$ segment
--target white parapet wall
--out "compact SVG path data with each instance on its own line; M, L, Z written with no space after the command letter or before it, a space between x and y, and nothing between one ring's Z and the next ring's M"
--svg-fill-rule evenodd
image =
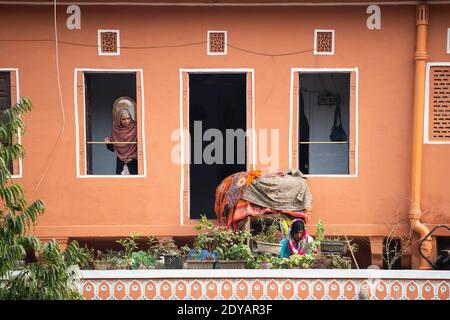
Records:
M82 271L82 278L80 286L80 291L86 299L221 299L306 299L310 300L325 299L369 299L382 300L386 299L405 300L450 300L450 271L392 270L365 269L361 270L312 269L266 270L234 269L212 270L189 270L183 269L175 270L161 269L159 270L88 270Z

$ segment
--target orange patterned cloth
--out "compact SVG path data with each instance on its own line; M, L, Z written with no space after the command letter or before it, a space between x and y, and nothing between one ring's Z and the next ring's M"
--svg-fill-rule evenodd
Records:
M249 186L253 179L261 174L261 170L254 170L256 171L244 172L239 172L229 176L222 181L220 185L216 188L215 197L215 213L217 217L219 225L225 225L229 219L230 215L232 216L236 205L240 199L247 186Z

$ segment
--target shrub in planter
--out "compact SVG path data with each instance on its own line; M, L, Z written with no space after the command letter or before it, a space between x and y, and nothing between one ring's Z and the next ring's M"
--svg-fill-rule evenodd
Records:
M242 243L236 243L238 244L233 244L229 247L223 248L219 252L219 259L216 265L216 269L242 269L246 267L246 266L251 267L252 262L254 262L254 258L250 249L246 244Z
M219 262L216 264L216 268L223 268L224 264L220 265L220 260L238 260L243 261L246 267L252 268L255 267L255 261L252 255L250 248L245 244L251 236L249 232L241 231L234 231L221 226L215 226L208 220L206 216L201 216L200 223L196 228L200 232L195 238L194 245L194 249L197 254L205 250L212 253L216 251Z
M257 260L260 269L269 269L272 267L272 263L271 262L273 257L272 254L265 252L266 253L259 254L257 258Z
M131 269L154 269L155 267L156 261L155 257L144 251L140 251L136 252L132 252L131 256L132 260Z
M164 256L164 265L166 269L183 269L183 258L179 249L176 245L173 239L168 239L166 240L159 241L158 247L157 245L156 250L158 256Z
M125 256L124 252L120 251L107 250L106 253L100 252L102 251L97 251L97 257L94 263L95 269L100 270L106 270L125 269L129 269L133 261Z
M278 269L306 269L311 268L312 264L314 263L315 257L312 255L293 255L288 258L284 258L274 257L272 261L272 264L273 268Z

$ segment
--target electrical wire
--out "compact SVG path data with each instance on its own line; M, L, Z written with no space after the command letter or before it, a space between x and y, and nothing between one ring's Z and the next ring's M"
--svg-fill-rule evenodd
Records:
M56 142L49 156L49 161L46 162L46 166L42 175L32 194L33 198L36 193L47 175L49 169L53 163L55 159L55 155L58 147L61 142L65 127L66 120L65 115L62 93L60 76L59 55L58 35L57 20L57 0L54 0L54 28L55 38L54 43L55 41L55 60L56 70L57 84L59 96L61 113L61 128L60 133Z
M306 53L314 51L314 49L303 50L291 52L283 53L267 53L250 50L239 47L228 43L227 46L236 50L247 53L257 55L271 57L279 57L295 55ZM156 49L171 48L193 46L206 44L208 41L200 41L202 42L197 42L178 44L167 45L151 46L120 46L121 49L139 50L146 49ZM0 42L53 42L56 40L48 39L0 39ZM58 41L59 44L70 45L74 46L87 47L93 47L97 48L99 46L96 44L92 44L80 43L64 41Z

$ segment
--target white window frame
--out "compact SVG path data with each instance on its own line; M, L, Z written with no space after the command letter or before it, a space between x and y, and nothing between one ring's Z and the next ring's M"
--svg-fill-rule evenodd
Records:
M188 128L184 127L185 118L189 124L189 92L188 90L187 104L186 109L188 114L184 115L183 92L184 87L183 80L183 73L194 74L199 74L220 73L224 74L243 73L251 73L252 91L252 102L251 106L246 105L246 112L251 111L250 127L245 128L250 131L251 137L247 141L247 147L251 140L251 148L247 149L247 152L251 149L251 154L249 158L247 153L246 159L247 167L251 166L251 170L255 170L256 160L256 145L255 122L255 72L253 68L195 68L191 69L187 68L182 68L179 70L180 84L180 130L181 134L180 138L181 142L181 159L180 200L180 226L186 225L184 222L185 209L184 208L184 197L185 187L184 189L185 174L187 178L187 217L188 221L196 220L190 218L189 214L190 212L190 190L189 169L189 165L187 167L187 172L185 173L184 164L189 164L190 155L190 140L184 136L185 129L188 134Z
M450 139L447 141L435 141L429 138L429 132L429 105L430 83L430 75L431 67L440 66L450 66L450 62L428 62L426 65L425 91L424 111L423 142L425 144L450 144Z
M0 68L0 72L15 72L16 80L16 101L11 101L11 104L14 104L20 101L20 95L19 74L19 69L17 68ZM22 178L23 176L22 163L22 158L18 158L19 164L19 172L20 173L11 175L11 178ZM18 134L18 143L21 144L22 140L21 136L21 132L19 129Z
M296 129L294 141L298 149L299 126L298 123L298 110L296 111L297 119L294 119L294 89L295 73L348 73L355 72L355 121L355 158L354 160L355 170L353 174L305 174L306 177L325 178L358 178L358 170L359 164L358 160L359 156L358 151L358 139L359 135L358 116L358 109L359 101L358 97L359 91L359 74L358 67L353 68L291 68L290 104L289 127L289 168L298 168L298 157L295 163L293 165L293 134L292 136L294 125ZM353 123L350 117L350 125Z
M127 179L146 178L147 176L146 164L145 119L145 111L144 76L143 69L107 69L85 68L74 68L74 96L75 118L76 142L76 168L77 178L106 178ZM137 114L140 115L140 121L142 135L142 161L137 163L143 166L143 174L131 175L87 175L87 154L84 155L84 173L80 173L80 144L79 146L80 125L78 115L77 76L78 72L83 72L83 101L79 103L83 109L83 121L81 124L83 132L87 132L85 127L86 123L85 94L85 85L84 76L86 72L113 73L129 73L131 72L140 73L141 79L141 106L140 110L137 110ZM86 143L85 139L83 143Z
M101 56L119 56L120 54L120 30L118 29L98 29L98 55ZM101 35L102 32L113 32L117 34L117 52L115 53L106 53L102 52Z
M450 28L448 28L447 31L447 54L450 54Z
M329 29L315 29L314 32L314 55L334 55L335 49L335 30ZM317 33L319 33L320 32L331 32L332 34L332 51L330 52L318 52L317 49Z
M207 55L216 56L227 55L227 49L228 45L227 40L227 31L223 30L208 30L207 35ZM224 51L223 53L215 52L210 52L210 34L213 33L224 33Z

